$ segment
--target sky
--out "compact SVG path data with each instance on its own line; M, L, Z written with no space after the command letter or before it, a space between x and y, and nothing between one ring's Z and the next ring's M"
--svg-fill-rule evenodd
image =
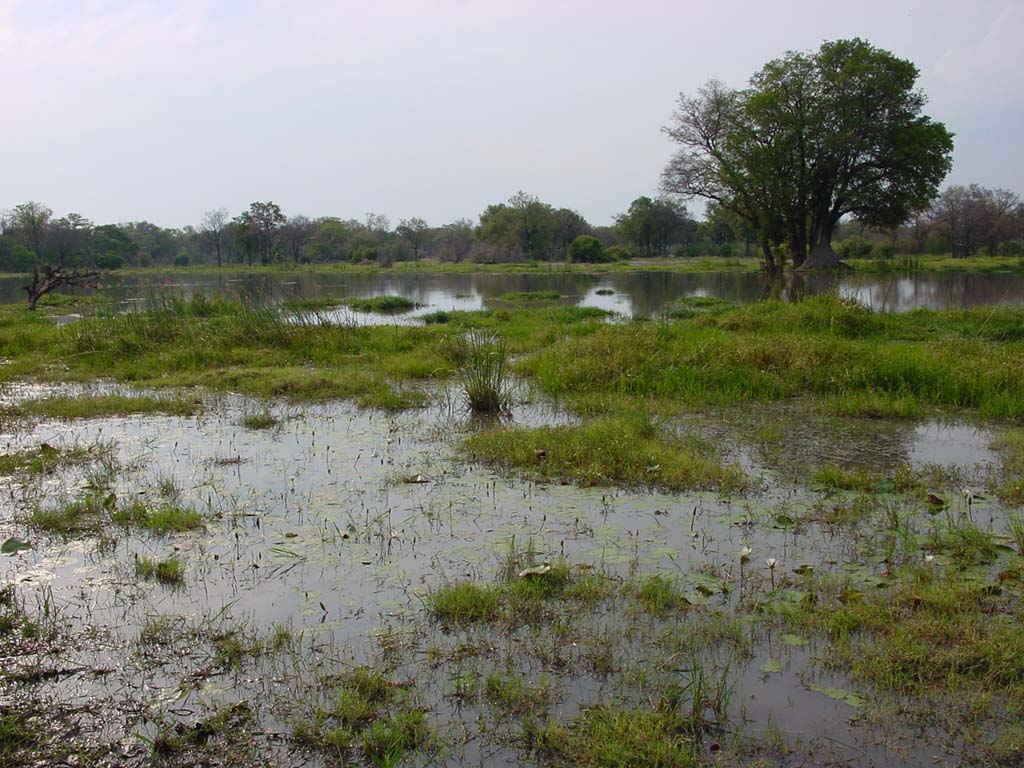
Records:
M764 63L790 50L815 51L823 41L858 36L917 64L929 114L956 134L953 169L946 183L974 183L1024 193L1024 65L1024 0L863 0L859 2L622 0L377 0L373 3L338 0L0 0L0 210L31 199L48 204L58 216L74 210L99 223L147 220L170 228L199 223L204 211L224 207L234 216L255 200L274 200L286 213L361 219L370 211L398 219L418 216L437 226L464 217L475 220L485 207L523 190L553 205L577 210L594 224L608 224L639 195L657 195L659 175L674 148L659 129L668 123L679 93L693 93L710 78L740 88Z

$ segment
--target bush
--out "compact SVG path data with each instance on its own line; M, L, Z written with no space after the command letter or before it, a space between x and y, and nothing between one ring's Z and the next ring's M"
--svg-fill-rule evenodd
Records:
M875 253L877 258L884 259L893 259L895 255L895 245L890 242L886 242L875 247Z
M621 245L614 245L605 249L604 254L608 261L623 261L631 258L635 255L629 248Z
M125 264L124 258L118 255L111 253L99 254L95 259L96 267L102 269L117 269L122 268Z
M359 246L352 251L351 254L350 259L352 263L359 263L365 261L376 261L378 256L378 250L376 247L364 246Z
M190 262L189 255L183 253L176 256L174 260L174 266L179 267L184 267L189 266Z
M609 261L599 240L593 236L585 235L580 235L573 240L568 249L568 257L570 262L587 263L599 263Z
M873 245L860 237L854 236L841 241L836 244L835 249L836 253L843 259L861 259L870 257L873 250Z
M34 252L20 244L14 243L0 266L4 271L15 272L31 272L38 263Z

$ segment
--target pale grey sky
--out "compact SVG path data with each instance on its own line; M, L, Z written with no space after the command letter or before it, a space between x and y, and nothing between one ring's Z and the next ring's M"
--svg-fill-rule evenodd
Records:
M577 209L594 224L608 223L638 195L653 194L673 146L660 134L680 91L692 92L711 77L740 88L763 63L790 50L815 50L823 40L859 36L918 64L930 114L956 132L955 167L947 183L977 183L1022 192L1024 107L1024 3L1020 0L864 0L854 3L742 0L732 2L524 0L379 0L374 3L319 0L80 0L0 0L0 210L30 199L45 202L59 214L76 211L99 222L147 219L163 226L194 225L209 208L226 207L235 215L255 199L277 201L286 213L361 218L369 210L397 218L420 215L434 225L477 214L521 189L553 204Z

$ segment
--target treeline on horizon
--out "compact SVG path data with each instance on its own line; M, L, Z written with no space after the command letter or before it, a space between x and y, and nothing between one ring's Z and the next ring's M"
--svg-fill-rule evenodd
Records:
M643 256L724 257L752 256L756 250L756 233L745 223L714 205L709 205L701 222L693 218L682 204L669 197L639 197L609 226L592 225L575 210L555 207L521 191L504 203L489 205L476 222L464 218L441 226L431 226L421 218L400 219L394 227L386 216L370 213L362 221L329 217L288 216L273 202L255 202L234 218L224 209L207 212L196 226L164 228L146 221L97 225L76 212L57 217L47 205L29 201L0 214L0 272L27 273L39 265L106 269L200 265L240 266L345 262L386 266L398 261L429 259L445 262L501 263L523 261L608 262ZM961 258L980 255L1024 256L1024 203L1011 191L971 186L948 186L928 210L915 215L902 226L888 230L870 229L854 219L843 221L834 244L840 257L892 259L897 254L949 254Z

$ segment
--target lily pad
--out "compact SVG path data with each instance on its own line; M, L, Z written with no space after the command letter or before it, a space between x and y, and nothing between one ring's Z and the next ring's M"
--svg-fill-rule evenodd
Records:
M760 671L766 674L781 673L784 667L782 660L773 659L769 659L760 666Z
M835 700L844 702L850 706L857 708L863 707L866 703L866 699L856 694L837 688L813 684L807 684L806 689L823 694Z
M7 556L11 556L25 550L32 549L31 545L28 541L22 540L17 537L10 537L0 545L0 554Z
M782 635L780 638L785 645L790 646L802 646L806 645L810 642L807 638L796 634L788 633Z

